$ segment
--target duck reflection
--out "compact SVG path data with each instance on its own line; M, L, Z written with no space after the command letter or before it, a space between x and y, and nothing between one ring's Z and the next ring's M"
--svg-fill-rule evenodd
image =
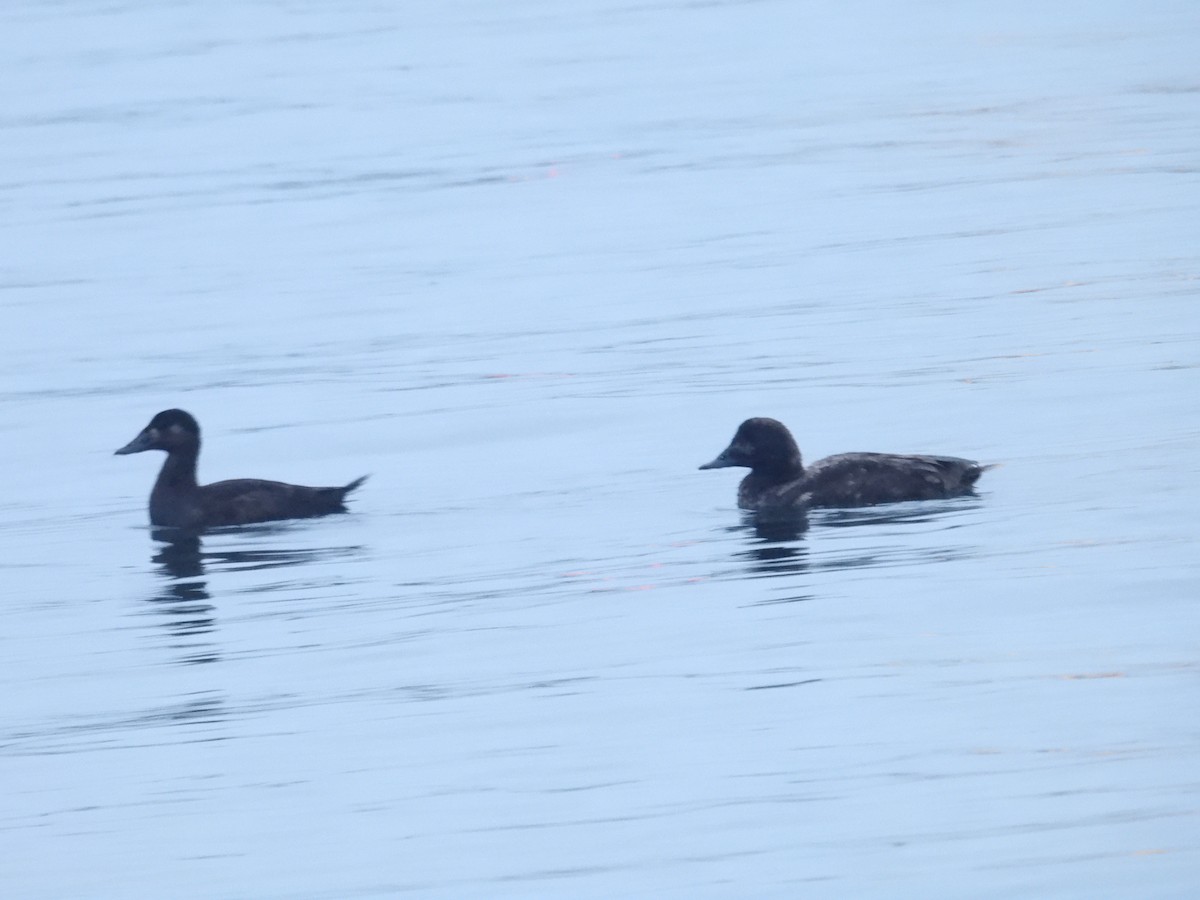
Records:
M218 662L221 657L212 639L196 640L202 636L214 634L217 629L216 609L209 590L209 573L225 574L303 565L314 561L359 553L363 549L359 546L282 548L254 546L244 549L204 548L204 539L216 541L225 533L235 530L242 541L285 533L287 529L263 526L211 530L203 534L175 528L154 528L150 534L158 544L150 559L165 580L160 589L150 600L162 615L165 631L176 642L171 646L181 652L180 661L186 664Z
M154 533L155 540L164 541L150 559L166 580L160 591L150 599L162 615L164 628L171 637L185 642L172 644L173 648L181 652L180 661L186 664L198 664L218 661L220 657L214 645L207 641L196 641L197 637L214 632L216 628L215 612L207 586L199 535L180 533L164 533L160 530Z
M911 524L931 522L943 518L948 514L960 511L965 507L977 505L974 497L941 503L937 502L893 504L885 506L848 509L836 509L813 511L814 523L823 527L854 527L868 525Z
M806 571L809 567L807 546L803 540L808 527L807 517L801 512L791 512L784 514L777 512L767 513L761 512L744 513L740 524L731 527L729 531L742 534L747 541L748 549L736 553L734 557L748 562L750 571L756 575L773 576L791 575Z
M839 510L814 510L804 513L759 510L743 513L742 522L727 529L743 538L744 548L734 553L735 559L745 563L751 576L785 576L831 569L857 569L956 559L972 555L976 550L945 539L962 525L954 519L969 515L979 502L972 497L941 502ZM852 529L864 527L860 538L846 533L821 533L826 529ZM809 533L810 524L818 530Z
M819 510L811 512L813 524L820 529L838 529L840 534L830 533L827 537L828 551L822 550L820 563L814 568L827 569L865 569L940 562L971 557L979 549L953 537L981 502L977 497L964 497L940 502L908 503L876 507L841 510ZM845 530L864 527L861 536L847 534Z

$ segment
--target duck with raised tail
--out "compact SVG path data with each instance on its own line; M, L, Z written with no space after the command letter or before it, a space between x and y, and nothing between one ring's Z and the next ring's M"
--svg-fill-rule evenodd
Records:
M114 452L119 456L151 450L164 450L167 456L151 493L149 507L151 523L156 526L200 529L296 518L306 518L346 512L345 497L365 482L365 475L341 487L311 487L257 479L234 479L199 486L196 473L200 442L200 429L194 417L181 409L170 409L158 413L130 443Z

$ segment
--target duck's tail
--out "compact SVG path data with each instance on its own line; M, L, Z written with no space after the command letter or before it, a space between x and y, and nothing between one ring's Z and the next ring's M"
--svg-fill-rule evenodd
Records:
M978 479L988 470L1000 467L1003 463L992 463L988 464L977 464L966 474L965 483L969 486L973 486Z
M310 489L316 505L311 515L323 515L331 513L348 512L345 502L347 495L361 486L368 476L362 476L346 485L339 487L326 487Z
M364 475L352 481L343 487L338 489L340 492L343 498L360 487L368 479L369 475Z

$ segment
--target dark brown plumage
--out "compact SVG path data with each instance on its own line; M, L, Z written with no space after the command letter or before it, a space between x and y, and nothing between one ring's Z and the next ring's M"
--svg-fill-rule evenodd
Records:
M739 485L738 506L744 509L803 509L813 507L859 507L899 501L949 498L973 493L973 485L988 467L971 460L948 456L847 453L826 457L805 468L794 438L783 424L771 418L751 418L742 423L729 446L715 460L699 467L705 469L744 465L752 470Z
M319 516L347 511L344 502L347 495L365 482L365 475L342 487L310 487L256 479L234 479L201 486L197 483L196 470L200 444L200 429L195 419L183 410L172 409L159 412L134 440L115 452L122 455L157 449L168 453L150 496L150 517L152 525L196 529Z

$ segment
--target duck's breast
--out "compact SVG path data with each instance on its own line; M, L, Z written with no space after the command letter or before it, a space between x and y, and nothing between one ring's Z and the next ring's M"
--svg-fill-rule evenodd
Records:
M199 527L203 525L203 513L201 501L196 489L187 489L156 484L151 494L149 506L151 524L157 526L187 528Z

